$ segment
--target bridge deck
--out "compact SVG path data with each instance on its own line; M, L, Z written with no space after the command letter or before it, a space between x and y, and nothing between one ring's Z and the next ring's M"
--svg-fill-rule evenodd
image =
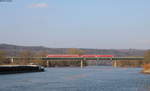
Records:
M24 59L35 60L39 60L37 59L42 60L144 60L144 57L31 57L27 58L15 57L9 57L10 60L10 58L13 59L11 58L16 59Z

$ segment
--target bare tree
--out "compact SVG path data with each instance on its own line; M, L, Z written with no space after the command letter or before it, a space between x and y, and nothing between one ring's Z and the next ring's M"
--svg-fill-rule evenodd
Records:
M48 52L44 51L40 51L42 52L37 52L36 55L38 57L46 57L48 54Z
M150 63L150 50L149 50L145 53L144 58L145 63Z
M32 51L26 50L19 53L21 54L18 56L22 58L22 63L20 64L29 64L31 59L29 58L34 57L34 53Z
M6 52L4 51L0 51L0 64L5 64L6 58Z
M35 56L33 55L35 54L31 51L27 50L23 51L20 52L20 57L24 57L27 58Z
M84 54L84 51L76 48L69 48L68 50L68 54L76 54L80 55Z

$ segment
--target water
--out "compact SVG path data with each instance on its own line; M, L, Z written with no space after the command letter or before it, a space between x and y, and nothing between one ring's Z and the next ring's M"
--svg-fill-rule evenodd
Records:
M8 75L0 75L0 91L150 91L150 75L146 75L138 73L142 70L139 68L115 68L107 66L92 66L90 67L86 67L82 69L78 68L68 68L70 67L64 68L47 68L45 72L33 73L14 74Z

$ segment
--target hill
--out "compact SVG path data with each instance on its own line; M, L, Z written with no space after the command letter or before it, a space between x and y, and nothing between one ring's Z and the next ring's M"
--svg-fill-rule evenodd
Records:
M21 51L23 51L27 50L31 51L35 53L40 52L46 52L50 54L67 54L67 52L69 48L49 48L41 46L22 46L7 44L0 44L0 50L5 51L6 51L8 56L18 56ZM103 54L119 56L143 56L145 51L147 50L133 49L91 49L79 48L85 52L85 54Z

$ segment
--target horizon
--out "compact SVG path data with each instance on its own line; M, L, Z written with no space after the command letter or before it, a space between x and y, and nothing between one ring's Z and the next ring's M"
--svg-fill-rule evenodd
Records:
M0 44L7 44L29 46L42 46L50 48L78 48L101 49L136 49L149 50L150 40L150 25L149 27L150 20L149 16L150 12L148 12L150 9L150 0L127 0L123 1L117 0L105 0L107 1L99 0L77 0L73 1L67 0L32 0L28 1L16 0L9 0L12 2L0 2L0 12L1 10L0 19Z

